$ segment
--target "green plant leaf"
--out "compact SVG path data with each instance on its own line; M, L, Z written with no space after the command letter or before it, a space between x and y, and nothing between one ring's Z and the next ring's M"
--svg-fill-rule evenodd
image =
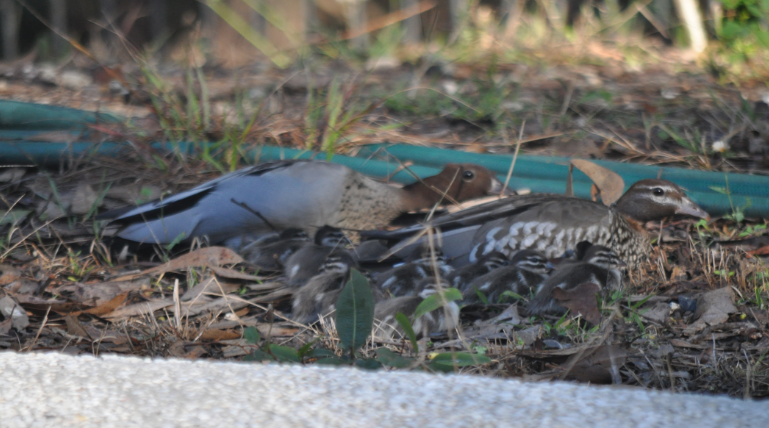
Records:
M334 357L335 355L336 354L332 351L327 349L320 348L316 348L311 350L305 354L305 356L313 358L328 357Z
M323 365L332 365L336 366L345 365L349 365L351 361L336 357L329 357L327 358L323 358L316 361L316 364Z
M182 232L173 239L170 243L166 245L165 250L170 251L183 240L186 238L186 232Z
M398 368L406 368L411 366L416 361L412 358L404 357L386 348L381 348L376 350L377 356L376 360L386 366Z
M461 292L455 288L447 288L441 292L437 292L422 301L417 308L414 315L414 319L417 319L427 313L442 307L448 303L462 298Z
M403 330L409 339L410 342L415 353L419 353L419 349L417 341L416 336L411 323L406 316L402 312L398 312L395 317L396 320Z
M462 352L451 353L450 351L445 353L441 353L431 356L431 365L441 365L451 367L460 367L480 365L490 363L491 359L486 356Z
M498 302L501 303L506 300L503 298L510 297L516 300L524 300L526 299L522 296L512 291L506 291L501 294L499 299Z
M300 359L307 355L311 350L312 345L314 345L319 339L320 338L316 338L316 339L312 341L307 343L298 349L297 354Z
M247 327L244 331L243 336L249 344L254 344L258 343L261 339L261 335L256 327L250 326L252 327Z
M382 363L381 363L375 359L358 359L355 361L355 365L360 368L368 370L377 370L382 367Z
M282 346L273 344L268 344L269 351L276 357L277 361L284 362L294 362L298 363L301 362L296 350L290 347L286 346Z
M351 350L353 352L364 345L372 331L374 316L374 298L368 281L365 276L355 269L352 268L350 278L339 296L336 306L336 326L342 348Z
M273 361L275 360L272 356L265 352L260 350L254 350L249 354L243 357L243 361L255 362L268 361Z
M475 292L482 304L487 305L489 304L488 299L484 293L476 287L473 287L473 288Z

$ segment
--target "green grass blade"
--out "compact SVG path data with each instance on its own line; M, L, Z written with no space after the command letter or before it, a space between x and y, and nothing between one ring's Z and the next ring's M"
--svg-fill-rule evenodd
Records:
M395 317L396 320L404 331L409 339L410 342L415 353L419 353L419 349L415 333L411 324L407 317L402 313L398 312Z
M458 289L454 288L447 288L442 292L437 292L421 302L417 308L414 315L414 319L417 319L427 313L437 309L445 305L450 302L461 299L462 295Z

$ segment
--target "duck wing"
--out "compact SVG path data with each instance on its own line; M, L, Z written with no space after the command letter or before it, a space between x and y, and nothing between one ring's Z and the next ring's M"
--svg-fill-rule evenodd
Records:
M175 195L130 209L102 214L99 219L108 219L122 228L116 234L122 238L139 242L165 244L181 238L186 241L193 237L207 236L210 242L219 242L232 237L249 233L269 232L293 227L307 229L335 223L344 182L352 171L344 166L322 162L290 160L266 163L239 170Z
M398 248L398 255L407 254L426 242L425 236L410 244L408 239L430 226L441 230L442 250L446 256L456 260L451 264L458 266L475 261L481 256L495 250L510 255L518 249L531 248L545 252L548 257L556 257L583 240L595 240L603 245L608 240L612 214L611 209L597 202L558 195L538 194L502 199L437 218L429 223L392 231L367 231L362 235L379 239L402 240L393 248Z

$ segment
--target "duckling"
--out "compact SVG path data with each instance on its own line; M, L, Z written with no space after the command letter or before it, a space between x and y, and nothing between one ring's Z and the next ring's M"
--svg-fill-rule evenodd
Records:
M419 290L416 295L391 298L380 302L376 304L374 318L381 321L380 329L386 336L393 337L396 332L402 336L404 332L395 318L398 313L402 313L411 320L413 329L417 336L425 336L438 333L442 333L455 328L459 323L459 307L455 301L450 302L439 308L427 313L416 319L412 319L419 304L430 296L436 293L436 280L433 276L424 279L417 284ZM440 278L442 288L449 288L450 284L444 278Z
M497 251L493 251L480 258L476 263L459 268L448 274L446 278L453 287L462 290L466 289L468 284L477 278L487 274L492 271L510 263L506 255Z
M609 289L617 289L621 287L623 274L622 269L627 266L614 251L607 247L599 245L592 245L584 252L583 261L564 264L558 267L548 279L539 287L535 296L530 303L528 310L528 315L555 314L561 314L566 312L566 308L559 305L554 299L552 295L554 288L560 288L566 290L571 290L584 283L596 283L602 290Z
M462 291L465 304L480 303L479 291L485 295L489 303L497 303L504 292L509 291L522 296L528 296L532 290L536 290L546 279L551 266L546 258L541 252L533 250L520 250L513 257L508 265L492 271L471 281Z
M312 323L318 320L320 316L329 314L335 310L335 306L341 292L349 278L351 268L357 268L357 263L348 251L336 251L331 253L320 268L320 272L314 276L294 294L292 304L292 320L305 324ZM379 300L381 295L375 294L375 300Z
M420 251L421 256L411 261L379 274L375 278L375 286L384 292L396 297L403 296L414 296L419 293L417 285L420 281L433 275L434 271L433 262L433 257L429 251ZM445 258L440 250L436 249L434 253L436 265L442 277L448 275L453 269L446 264Z
M325 226L318 229L314 237L314 242L308 242L289 257L284 264L284 272L287 279L287 284L291 287L298 287L303 285L311 278L318 273L320 268L324 263L329 254L336 249L340 249L346 238L340 229Z
M303 230L293 228L282 231L277 237L264 241L257 241L248 245L241 250L240 254L246 261L251 263L263 270L270 271L278 271L282 269L289 257L309 242L309 237Z

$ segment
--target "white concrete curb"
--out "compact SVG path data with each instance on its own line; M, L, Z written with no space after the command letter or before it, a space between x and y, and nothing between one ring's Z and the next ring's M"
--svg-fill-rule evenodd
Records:
M314 366L245 364L228 362L172 360L156 360L111 356L100 358L49 353L25 354L2 352L0 356L0 427L282 427L581 427L761 427L769 427L769 403L689 394L674 394L631 388L594 387L569 383L530 383L473 376L445 376L403 372L368 372L363 370L326 368Z

